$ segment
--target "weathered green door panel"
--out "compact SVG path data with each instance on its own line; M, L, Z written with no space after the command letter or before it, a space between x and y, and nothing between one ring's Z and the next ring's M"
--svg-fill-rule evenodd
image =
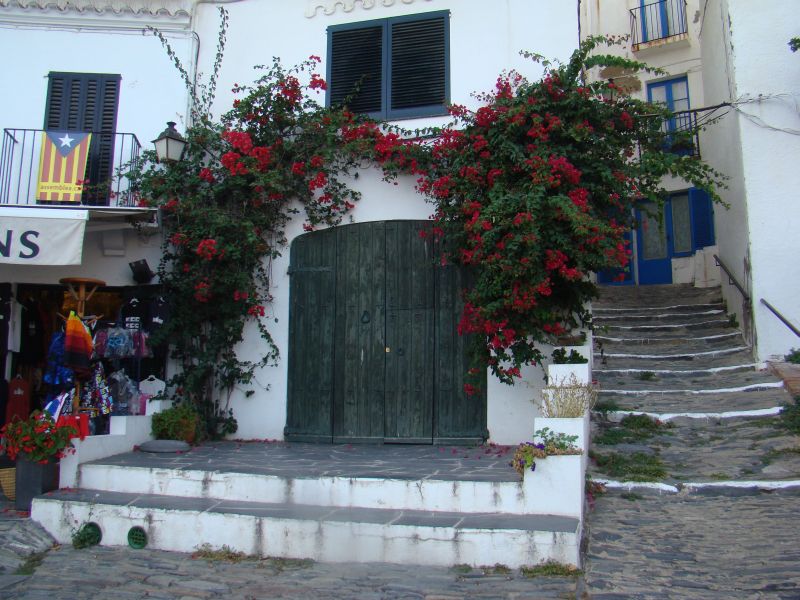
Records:
M386 348L385 441L397 443L431 443L433 435L433 399L434 379L433 366L434 344L434 269L430 242L420 237L420 231L430 228L426 222L397 221L388 223L386 227L387 266L386 275Z
M336 240L334 232L324 232L300 236L292 243L290 269L290 312L289 327L287 424L284 432L287 440L331 442L332 433L334 330L335 313L334 309Z
M468 282L463 271L451 265L437 267L436 314L436 371L437 375L436 402L435 441L450 442L466 442L486 439L488 435L486 424L486 367L482 366L476 380L467 379L467 373L471 366L469 354L469 337L459 335L457 329L463 306L461 292ZM470 396L465 393L464 386L467 382L475 385L478 392Z
M351 442L382 441L384 416L385 304L385 223L367 223L356 226L337 227L336 316L334 369L336 374L333 425L334 441Z
M486 438L485 376L479 383L480 393L469 397L463 391L468 363L464 339L456 332L461 313L462 274L456 268L437 266L437 250L428 236L420 237L421 230L431 228L428 221L391 221L349 225L301 236L292 244L289 346L289 387L286 438L292 440L335 442L472 443Z

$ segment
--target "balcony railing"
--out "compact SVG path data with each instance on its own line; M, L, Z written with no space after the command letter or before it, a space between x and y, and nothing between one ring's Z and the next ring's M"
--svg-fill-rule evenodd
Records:
M676 154L699 157L700 153L699 140L698 110L688 110L674 113L662 123L662 131L665 135L664 139L665 149Z
M638 49L641 44L667 39L687 33L686 6L686 0L659 0L630 10L631 32L631 38L634 50Z
M134 198L130 192L128 180L118 174L121 168L140 159L141 145L133 133L113 133L93 132L87 158L85 173L77 178L84 184L79 200L37 200L37 189L40 178L40 164L43 143L48 139L44 130L6 128L3 132L2 143L0 150L0 204L54 204L96 206L135 206Z

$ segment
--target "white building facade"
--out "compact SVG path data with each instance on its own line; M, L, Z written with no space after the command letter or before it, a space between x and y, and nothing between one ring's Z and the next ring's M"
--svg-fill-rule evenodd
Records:
M0 45L7 54L27 57L2 75L6 86L24 90L25 102L15 96L2 99L4 128L41 129L53 92L47 92L51 73L118 74L119 90L115 132L132 132L144 146L161 131L166 120L177 121L179 130L186 124L187 92L162 47L147 27L153 26L164 32L190 76L210 73L215 58L219 21L218 6L224 5L231 18L214 111L219 116L232 104L234 83L248 83L259 75L252 66L269 63L276 55L284 65L296 64L312 55L321 57L321 73L327 73L332 33L441 18L446 25L444 32L446 102L478 107L472 93L490 90L501 72L513 69L535 80L541 73L541 66L518 55L520 50L530 50L565 62L579 41L579 2L510 0L500 3L482 0L320 1L245 0L237 2L111 2L59 3L4 0L0 4L0 25L5 29ZM87 224L81 263L61 266L0 264L0 278L18 288L33 284L56 286L63 277L89 277L103 280L110 287L132 285L129 262L145 258L153 269L158 262L160 239L156 228L133 228L128 221L139 209L130 205L123 187L105 202L121 205L116 212L102 207L71 206L86 211ZM235 437L246 439L283 439L288 417L290 320L290 248L272 264L274 302L266 318L281 355L279 364L256 373L255 394L248 396L246 389L234 389L230 404L240 427ZM509 388L488 377L485 405L479 407L482 436L499 443L515 443L531 438L536 410L533 401L544 383L541 368L530 368L518 385ZM389 223L429 220L432 209L414 190L413 179L401 179L398 186L386 185L377 171L365 170L354 184L363 194L346 227L378 222ZM384 104L387 117L410 129L447 122L443 109L417 114ZM13 184L0 208L5 219L23 203L28 211L56 212L64 208L37 204L29 189L20 197L18 184ZM261 339L254 326L237 350L243 356L261 353ZM299 219L287 229L289 244L303 233ZM20 51L34 46L49 49L44 52Z

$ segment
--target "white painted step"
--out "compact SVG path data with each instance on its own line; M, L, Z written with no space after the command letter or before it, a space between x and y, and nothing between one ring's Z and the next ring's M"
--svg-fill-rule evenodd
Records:
M283 476L226 471L137 467L91 463L81 465L79 487L104 491L234 501L322 505L326 506L473 513L493 512L515 514L559 514L569 516L581 515L583 498L582 473L569 467L556 469L556 463L568 463L574 457L553 457L537 462L537 471L523 481L511 470L512 479L507 481L481 481L434 479L397 479L377 477L351 477L329 476L292 478Z
M216 500L205 498L186 498L101 491L86 489L75 491L64 490L33 500L32 518L43 526L60 544L70 543L73 532L88 521L98 524L102 531L102 545L125 546L130 527L139 526L146 531L149 548L190 553L205 543L218 550L224 546L249 555L309 559L327 562L384 562L446 566L465 563L474 566L500 563L512 568L552 561L580 566L579 546L582 533L580 519L553 515L466 514L447 512L408 511Z

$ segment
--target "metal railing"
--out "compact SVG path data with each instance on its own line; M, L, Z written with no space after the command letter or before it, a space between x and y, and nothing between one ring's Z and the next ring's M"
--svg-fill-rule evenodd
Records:
M686 0L659 0L630 10L631 39L635 50L641 44L669 38L687 33Z
M86 171L81 179L84 183L80 201L59 203L97 206L134 206L135 202L127 179L118 174L125 166L139 160L141 146L135 134L115 132L93 132L89 148ZM41 204L37 199L37 187L40 177L40 160L43 142L47 139L44 130L13 128L5 128L0 149L0 204Z
M773 306L767 301L763 297L759 300L763 304L785 325L797 336L800 337L800 330L796 327L787 319Z
M738 289L747 303L751 302L750 301L750 296L744 289L735 277L730 270L718 256L719 255L714 254L713 257L717 266L719 266L725 273L728 277L729 283Z
M662 130L665 135L665 149L676 154L691 156L700 156L699 135L698 114L698 110L687 110L674 113L662 123Z

